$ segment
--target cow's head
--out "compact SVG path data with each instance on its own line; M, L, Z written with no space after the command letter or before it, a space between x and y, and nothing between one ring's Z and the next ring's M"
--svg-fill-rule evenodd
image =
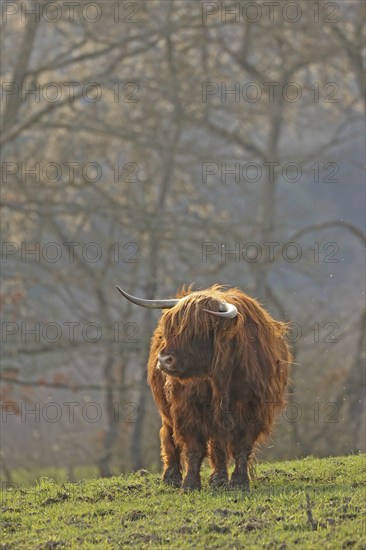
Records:
M206 291L191 292L179 298L168 300L146 300L134 297L117 287L121 294L133 303L144 307L164 310L156 335L159 339L158 350L159 348L157 367L166 374L182 379L207 377L211 375L215 357L225 343L222 338L224 325L226 329L226 346L229 346L230 336L228 330L230 326L230 320L239 315L236 306L223 300L220 292L214 292L210 289Z

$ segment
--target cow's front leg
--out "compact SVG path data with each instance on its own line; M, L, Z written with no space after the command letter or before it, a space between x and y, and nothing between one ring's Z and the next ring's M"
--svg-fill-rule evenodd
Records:
M245 449L243 450L238 450L234 454L235 463L235 467L232 474L230 482L230 487L235 488L239 488L245 491L249 491L250 487L248 472L248 460L251 452Z
M210 483L213 487L217 487L226 486L228 483L228 471L227 469L228 457L226 448L219 442L214 439L210 441L209 450L209 457L211 465L212 471L210 478Z
M248 463L256 440L258 436L258 428L257 428L251 432L248 429L246 432L242 431L234 434L231 444L231 449L233 457L235 461L235 467L232 474L230 482L230 487L236 488L241 488L242 490L249 491L250 486L248 472Z
M185 474L182 485L182 489L186 491L201 488L200 471L201 464L206 454L206 445L202 443L199 438L193 434L185 437L183 444L183 452L185 463Z
M248 473L248 465L259 437L266 431L266 425L260 421L261 415L260 407L252 405L250 411L250 416L248 416L249 412L248 407L245 411L245 416L236 415L243 420L243 424L241 428L232 433L231 444L231 453L235 460L235 467L231 477L230 486L240 488L245 491L249 491L250 485Z
M166 484L176 487L180 487L181 485L182 479L180 463L180 453L179 449L174 442L172 428L164 422L160 431L161 447L161 452L164 465L163 480Z

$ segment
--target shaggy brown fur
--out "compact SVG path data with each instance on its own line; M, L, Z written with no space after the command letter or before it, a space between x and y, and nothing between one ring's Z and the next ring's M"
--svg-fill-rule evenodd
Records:
M228 484L228 462L232 458L236 461L229 485L249 489L248 463L254 454L257 444L269 434L274 421L275 413L282 409L291 360L291 354L285 340L287 325L272 319L259 303L238 289L226 289L217 284L208 289L194 292L187 288L182 291L177 297L190 296L171 309L165 310L153 335L148 366L148 380L162 419L161 444L164 467L163 479L167 483L189 489L200 488L200 468L203 458L208 455L212 468L210 482L215 486ZM173 354L181 371L173 376L162 372L157 366L159 353ZM212 317L202 309L217 311L222 300L234 304L238 310L238 315L233 319Z

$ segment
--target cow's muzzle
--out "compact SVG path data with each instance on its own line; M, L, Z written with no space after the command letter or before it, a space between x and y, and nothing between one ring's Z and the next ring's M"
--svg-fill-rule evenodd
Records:
M172 355L166 354L166 355L159 353L158 358L158 368L167 373L168 373L175 370L176 366L176 358Z

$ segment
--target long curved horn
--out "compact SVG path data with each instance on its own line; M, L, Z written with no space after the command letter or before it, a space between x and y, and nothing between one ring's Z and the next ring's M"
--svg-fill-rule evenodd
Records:
M238 311L235 305L225 302L221 302L219 308L219 312L218 312L205 309L203 310L211 315L224 318L234 318L238 315Z
M117 287L118 291L127 299L133 303L140 306L152 309L169 309L177 305L180 299L156 300L150 300L138 298L131 295L126 292L118 286Z

